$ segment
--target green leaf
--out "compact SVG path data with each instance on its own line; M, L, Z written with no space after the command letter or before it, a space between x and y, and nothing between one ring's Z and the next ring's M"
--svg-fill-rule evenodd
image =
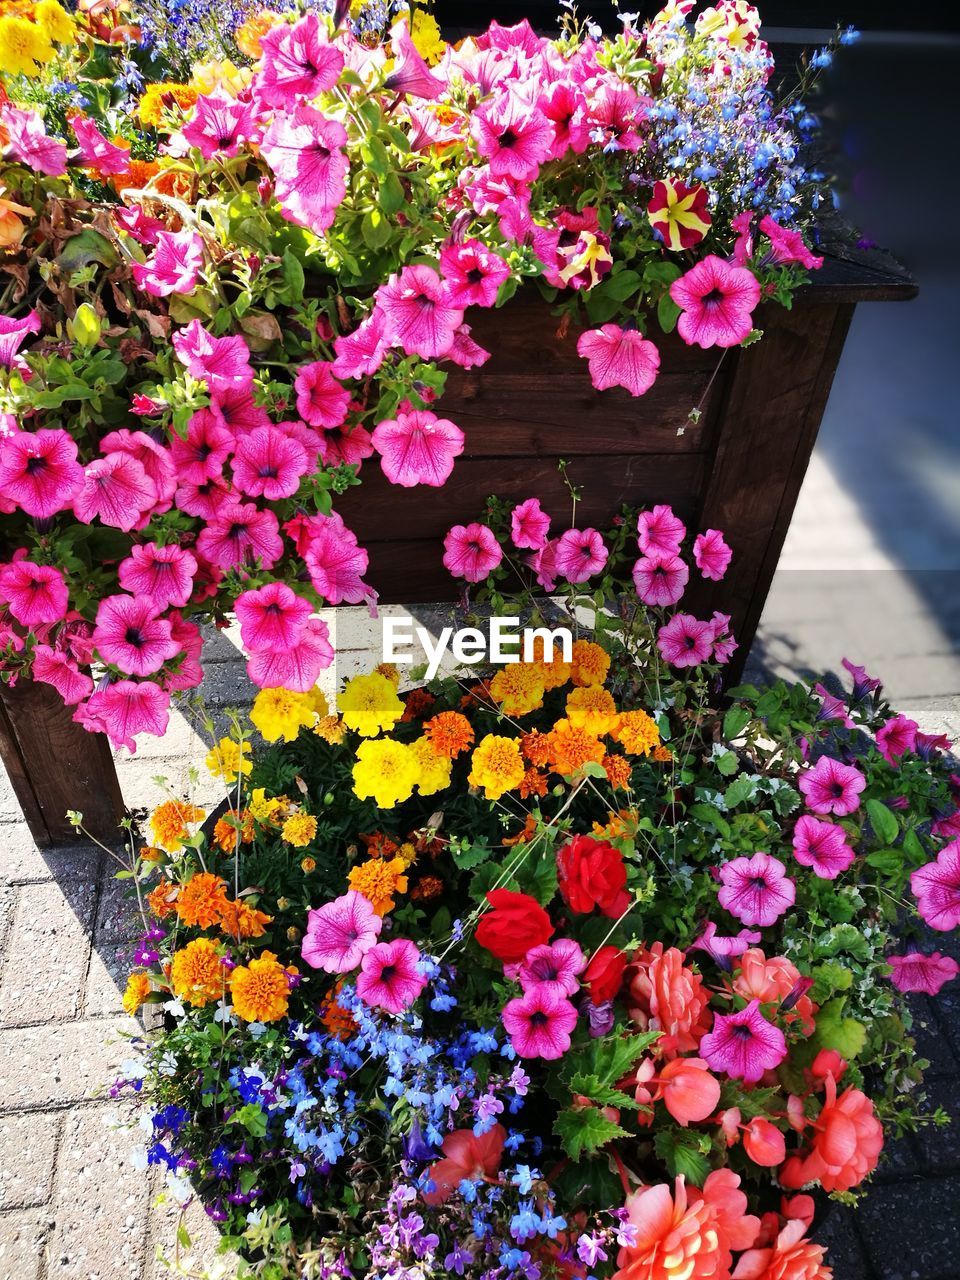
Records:
M396 213L404 205L404 191L402 183L396 172L391 171L386 177L380 187L378 194L378 203L383 212L388 215Z
M729 708L724 717L723 724L723 737L728 741L735 740L751 720L751 712L745 707L736 705Z
M894 814L887 806L877 799L866 800L866 808L873 831L884 845L891 845L896 840L899 833L899 824Z
M637 1109L638 1105L635 1100L622 1091L601 1081L595 1074L586 1072L577 1072L570 1081L570 1088L574 1093L588 1098L597 1105L608 1105L623 1109Z
M288 305L302 301L304 292L305 278L303 267L297 256L288 245L284 250L281 265L281 273L284 286L285 298Z
M850 1060L856 1057L863 1049L867 1036L867 1028L854 1018L844 1016L845 997L839 995L821 1007L816 1020L816 1030L812 1039L813 1046L817 1049L823 1048L834 1049L845 1059Z
M731 829L730 825L720 812L712 805L702 802L698 802L690 807L688 814L695 819L712 827L724 838L729 838L731 834Z
M911 860L917 860L921 863L927 861L928 856L918 835L915 829L911 828L905 832L902 844L904 854L908 856Z
M735 753L731 751L725 751L716 756L714 762L719 772L725 776L733 776L737 771L739 766L739 762Z
M577 1055L576 1064L583 1072L593 1075L603 1082L613 1085L629 1072L642 1055L659 1037L660 1032L654 1031L611 1040L594 1039L583 1053Z
M561 1140L565 1152L573 1160L578 1160L585 1154L592 1154L614 1139L628 1136L627 1131L609 1119L598 1108L589 1107L580 1109L570 1108L558 1113L553 1130Z
M64 272L71 272L82 268L96 262L110 269L119 263L117 251L107 238L91 227L87 228L69 239L55 261Z
M895 876L903 868L903 855L901 850L896 848L884 848L870 853L865 860L868 865L878 870L885 876Z
M462 871L471 870L481 865L490 857L492 850L487 846L481 843L470 845L453 847L451 851L453 859L457 867Z
M267 1117L265 1111L256 1103L249 1103L238 1109L232 1116L230 1122L241 1125L254 1137L261 1138L265 1136L267 1131Z
M641 276L635 271L626 269L609 276L602 286L604 295L619 302L624 301L633 296L641 285Z
M660 298L657 304L657 317L661 330L666 334L673 333L682 310L672 299L669 292L665 292Z
M392 233L391 225L380 209L370 209L364 215L361 225L361 232L365 245L374 250L381 248L391 239Z
M701 1146L704 1142L709 1150L710 1140L708 1136L674 1129L662 1129L656 1134L655 1141L656 1153L665 1164L671 1177L682 1176L690 1183L701 1188L710 1171L710 1164Z
M755 779L748 775L742 775L727 787L724 793L724 799L729 809L733 809L754 795L756 784Z

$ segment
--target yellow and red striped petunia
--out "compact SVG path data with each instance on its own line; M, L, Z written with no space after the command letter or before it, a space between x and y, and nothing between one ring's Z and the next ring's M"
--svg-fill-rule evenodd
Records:
M708 193L705 186L688 187L680 180L663 179L655 183L652 198L647 207L649 220L653 228L659 232L668 248L675 251L691 248L704 238L711 225L712 219L707 209Z

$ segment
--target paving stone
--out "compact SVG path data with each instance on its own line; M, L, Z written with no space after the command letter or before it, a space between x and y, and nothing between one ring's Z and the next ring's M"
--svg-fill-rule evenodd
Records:
M233 1253L223 1254L219 1253L220 1233L198 1200L191 1200L183 1210L168 1198L164 1203L154 1207L151 1213L148 1258L144 1280L170 1280L171 1271L167 1263L175 1257L177 1231L181 1221L190 1239L190 1247L180 1250L181 1265L186 1272L191 1265L202 1272L216 1265L224 1267L223 1280L229 1280L240 1260Z
M137 898L129 880L116 880L116 873L122 869L119 864L106 859L99 898L94 936L94 942L97 947L125 942L144 931L137 904Z
M27 1209L45 1205L50 1200L61 1117L53 1113L34 1113L0 1117L0 1209Z
M91 1018L120 1016L121 1001L129 973L134 966L130 957L131 947L106 945L92 953L88 972L83 1010L85 1016Z
M0 1025L20 1025L75 1017L78 1011L89 963L91 927L96 904L97 884L95 875L21 887L19 894L0 982Z
M905 1136L900 1138L888 1137L885 1141L878 1165L876 1175L878 1179L886 1181L908 1177L918 1172L920 1168L920 1160L917 1152L914 1148L909 1137Z
M931 1062L926 1076L939 1075L949 1075L958 1071L960 1064L938 1022L935 1006L940 997L933 1000L926 996L914 995L909 998L910 1007L914 1017L914 1024L910 1033L915 1038L918 1054Z
M97 1091L102 1091L117 1073L120 1063L131 1056L129 1044L120 1038L120 1031L137 1032L137 1024L130 1018L111 1020L93 1020L33 1027L0 1030L0 1113L31 1108L61 1107L88 1099Z
M859 1206L858 1229L875 1273L882 1280L957 1280L960 1251L960 1220L956 1212L960 1199L960 1175L941 1179L931 1178L875 1187ZM846 1280L841 1272L836 1280Z
M951 1117L952 1123L942 1128L927 1124L912 1138L920 1153L924 1169L937 1173L960 1171L960 1080L956 1076L928 1080L925 1087L928 1098L928 1105L931 1110L940 1107Z
M854 1226L854 1212L843 1206L829 1202L829 1207L823 1222L815 1222L811 1235L818 1242L828 1249L826 1261L833 1269L836 1280L871 1280L861 1241Z
M100 852L95 846L85 845L48 851L39 851L24 821L0 826L0 886L47 881L91 873L91 863L99 865Z
M48 1213L33 1211L0 1212L0 1274L7 1280L41 1280L46 1252L46 1242L52 1227L52 1219Z
M18 890L15 886L2 886L0 890L0 957L2 957L6 940L12 925ZM0 840L2 840L2 827L0 827Z

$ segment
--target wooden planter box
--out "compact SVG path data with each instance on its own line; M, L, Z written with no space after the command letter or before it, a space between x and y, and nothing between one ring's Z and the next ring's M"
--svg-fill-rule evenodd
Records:
M719 608L730 614L740 646L728 671L736 681L752 642L823 414L856 303L913 298L918 290L910 279L883 263L830 259L796 298L792 312L770 304L756 315L764 340L747 349L721 353L686 347L679 339L655 337L661 350L661 375L642 399L620 390L594 392L585 362L576 355L576 331L559 338L556 320L537 294L517 297L502 310L470 313L473 337L493 355L482 369L451 372L439 409L466 432L466 448L444 488L405 490L389 484L372 458L363 469L363 484L338 499L337 509L371 555L368 578L385 604L455 600L461 587L442 566L442 540L449 526L482 518L487 495L519 500L536 494L562 529L571 503L556 463L564 458L571 482L583 489L577 524L605 527L622 504L670 503L691 529L721 528L735 554L723 583L691 582L683 606L702 617ZM112 841L123 806L107 740L75 726L53 690L26 681L12 690L0 685L0 752L37 844L56 845L72 839L65 810L82 809L91 832ZM687 415L703 399L702 415L695 425Z

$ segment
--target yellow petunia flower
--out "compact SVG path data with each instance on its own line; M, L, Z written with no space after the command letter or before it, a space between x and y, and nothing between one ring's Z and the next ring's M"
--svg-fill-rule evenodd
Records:
M402 718L404 707L391 680L381 673L373 672L357 676L347 682L338 700L338 707L345 724L365 737L374 737L382 730L389 730Z
M353 769L354 793L361 799L372 798L380 808L389 809L409 798L419 779L420 770L416 755L409 746L390 739L377 739L361 743L357 751L357 759Z

